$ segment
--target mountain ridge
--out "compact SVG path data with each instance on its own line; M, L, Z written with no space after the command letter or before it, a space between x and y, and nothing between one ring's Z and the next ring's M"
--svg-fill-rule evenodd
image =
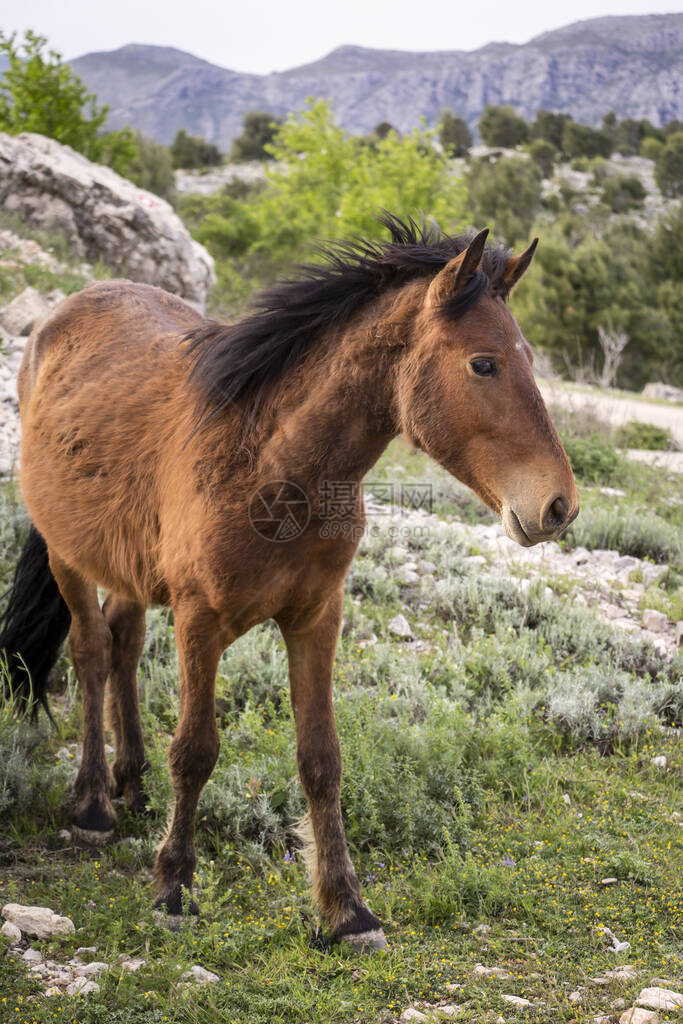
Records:
M130 125L163 142L170 142L179 127L200 135L226 149L241 129L242 118L248 110L266 109L280 116L303 107L309 96L329 98L340 124L351 132L367 132L384 119L405 132L423 118L432 125L446 106L474 127L487 103L508 103L529 119L541 107L571 114L577 120L596 125L609 110L622 117L647 117L657 125L683 116L683 14L604 17L584 20L542 34L521 45L495 41L475 50L404 51L373 49L345 43L315 61L294 68L262 75L227 69L176 48L131 43L117 50L86 54L69 62L100 100L110 105L109 126Z

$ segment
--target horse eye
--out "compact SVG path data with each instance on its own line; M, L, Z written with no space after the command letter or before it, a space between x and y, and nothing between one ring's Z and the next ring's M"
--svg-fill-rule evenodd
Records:
M474 373L479 376L493 376L496 372L496 365L493 359L485 358L478 358L471 361L470 365Z

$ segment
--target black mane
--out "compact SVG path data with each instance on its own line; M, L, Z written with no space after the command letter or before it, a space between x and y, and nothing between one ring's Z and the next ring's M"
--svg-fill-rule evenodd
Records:
M288 370L300 364L324 330L343 327L359 309L390 287L401 285L420 277L432 276L467 247L472 235L448 236L435 226L406 221L386 212L381 221L392 234L389 242L350 241L322 249L323 263L299 267L297 278L280 282L256 296L250 314L229 325L207 320L186 336L193 380L200 385L199 417L202 421L234 403L246 404L253 416L267 394ZM486 292L506 297L503 273L507 252L501 248L486 249L482 265L468 284L442 306L441 314L452 321L463 315Z

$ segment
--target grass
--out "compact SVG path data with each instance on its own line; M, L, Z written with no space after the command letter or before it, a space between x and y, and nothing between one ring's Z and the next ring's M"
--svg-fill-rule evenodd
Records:
M17 726L9 705L0 708L0 902L43 904L73 918L77 935L60 945L32 943L53 958L68 960L78 946L98 946L94 958L114 965L98 977L101 992L86 997L45 999L15 952L0 945L0 1022L157 1024L166 1020L186 1024L298 1022L395 1022L406 1006L455 1001L464 1021L588 1022L601 1012L619 1019L614 1000L631 1001L652 978L681 976L681 819L675 815L683 764L677 730L683 716L683 660L671 661L646 644L597 621L588 609L575 607L569 586L548 597L540 584L523 593L512 581L483 575L467 560L475 551L457 524L491 520L454 480L400 443L392 446L372 475L377 484L429 482L438 519L397 539L390 515L366 538L348 579L342 636L335 671L336 710L344 761L342 804L351 850L366 897L386 925L389 952L365 958L339 947L323 952L308 945L317 916L291 827L304 808L296 774L284 648L272 624L242 637L220 660L217 709L221 734L220 759L199 804L197 880L202 916L196 926L171 934L152 914L151 864L172 800L165 753L179 710L171 616L151 611L140 674L153 817L139 821L121 808L114 841L102 851L88 853L63 840L80 735L78 694L67 658L60 665L53 703L56 725ZM665 587L650 588L642 600L678 608L676 520L645 510L653 495L658 513L676 495L673 483L648 467L639 467L619 482L628 494L618 502L579 480L586 527L566 542L635 548L671 566ZM15 491L0 490L0 593L9 578L26 521ZM418 583L402 583L397 544L409 558L434 562L436 574ZM386 625L398 611L407 616L420 644L392 640ZM194 963L219 974L218 984L187 988L181 976ZM639 975L600 986L589 980L625 962ZM604 924L632 947L615 956L599 928ZM473 972L477 962L506 969L508 979L485 978ZM146 959L135 975L116 964L121 953ZM502 999L505 993L529 998L534 1007L519 1010ZM667 757L666 771L651 762L655 754ZM411 492L394 491L398 503Z

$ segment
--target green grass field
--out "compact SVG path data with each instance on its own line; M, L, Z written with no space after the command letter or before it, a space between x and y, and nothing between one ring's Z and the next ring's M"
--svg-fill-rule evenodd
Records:
M217 705L222 740L220 759L199 805L197 886L202 915L194 927L171 933L154 918L150 869L172 800L165 758L178 707L172 617L153 611L140 673L153 816L139 821L121 808L114 841L100 852L81 850L58 833L69 826L69 794L80 736L78 694L67 659L62 662L52 704L57 727L18 725L8 704L0 708L0 901L44 905L73 919L77 934L62 943L31 942L50 959L67 962L78 947L97 947L91 958L111 965L96 977L101 990L84 997L46 996L17 951L0 938L0 1022L214 1023L219 1022L390 1022L411 1006L433 1015L470 1021L615 1022L652 978L670 979L680 992L683 912L680 724L683 705L683 660L660 655L651 645L597 620L590 608L577 607L568 588L519 587L466 561L478 551L452 530L453 522L493 521L464 489L402 445L394 445L373 475L375 480L428 480L433 485L437 518L426 533L414 532L400 541L412 558L432 561L437 570L419 583L402 584L396 567L389 519L365 542L349 577L336 674L336 706L345 767L342 800L352 854L369 903L386 925L389 952L365 957L344 948L310 948L317 918L291 826L304 809L296 774L284 648L273 626L266 624L240 640L221 661ZM616 473L628 496L617 505L599 492L600 478L581 486L583 513L567 543L614 547L671 567L656 596L671 615L680 603L681 531L680 482L642 466L613 466L608 460L599 472ZM8 578L26 522L14 492L0 491L0 590ZM386 626L399 611L407 617L419 642L410 644L392 637ZM220 976L212 985L187 985L182 974L196 963ZM600 926L606 926L631 948L615 955ZM591 981L627 963L635 976ZM133 974L118 963L121 954L146 960ZM502 968L510 977L488 977L474 970L477 964ZM526 998L532 1006L514 1006L503 995Z

